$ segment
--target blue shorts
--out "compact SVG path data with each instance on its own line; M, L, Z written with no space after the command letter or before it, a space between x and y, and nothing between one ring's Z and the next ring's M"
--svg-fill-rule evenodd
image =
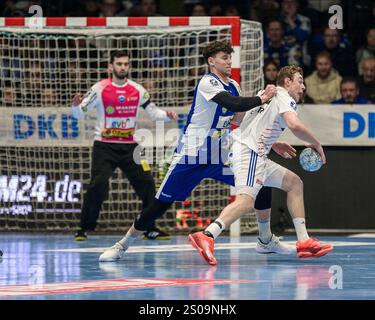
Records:
M156 195L156 198L164 202L182 201L186 199L194 188L205 178L209 178L234 186L234 176L230 168L221 163L217 164L183 164L179 163L175 164L172 163Z

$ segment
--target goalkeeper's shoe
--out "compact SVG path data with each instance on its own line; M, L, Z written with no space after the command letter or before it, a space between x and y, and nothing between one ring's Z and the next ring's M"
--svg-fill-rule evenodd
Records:
M322 244L316 239L312 237L308 239L303 241L297 241L296 246L297 252L297 256L300 258L317 258L323 256L327 254L333 250L333 246L330 244Z
M292 246L281 242L279 237L273 235L268 243L264 243L258 238L257 244L256 247L256 252L262 254L276 253L277 254L295 254L296 250L295 246Z
M195 232L197 233L190 234L188 238L192 246L197 249L197 250L201 256L207 263L211 265L215 265L217 264L217 260L214 256L214 240L213 238L206 235L202 232Z
M81 229L77 231L74 236L75 241L86 241L88 237L87 238L87 233L83 230Z
M124 247L119 243L116 243L115 245L110 248L106 250L100 255L99 260L101 262L109 262L118 261L124 258L125 256L126 251Z
M143 238L145 240L170 240L171 238L171 236L163 231L157 228L155 228L145 231Z

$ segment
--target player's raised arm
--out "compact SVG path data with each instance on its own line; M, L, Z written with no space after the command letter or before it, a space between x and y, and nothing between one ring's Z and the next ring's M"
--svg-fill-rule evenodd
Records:
M155 121L164 121L166 122L172 120L177 120L178 116L176 112L167 111L163 110L155 105L154 103L149 100L143 105L142 106L151 119Z
M97 85L94 85L84 96L77 94L73 97L72 102L72 114L74 118L79 119L86 113L91 111L97 104L99 101L99 94L98 89L99 89Z
M268 85L264 91L261 96L248 97L234 96L230 94L230 93L226 91L222 91L215 95L211 100L218 104L225 106L229 110L233 112L242 112L250 110L263 104L269 101L272 97L276 95L276 87L273 85Z

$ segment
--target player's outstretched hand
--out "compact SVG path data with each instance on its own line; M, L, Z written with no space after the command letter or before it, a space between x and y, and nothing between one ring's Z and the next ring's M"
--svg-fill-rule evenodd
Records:
M322 159L323 164L326 164L326 157L322 146L320 145L322 144L313 144L309 145L305 145L308 147L315 149L320 155Z
M291 159L295 157L296 157L296 148L295 150L292 146L285 142L281 141L277 141L273 144L272 148L277 154L286 159Z
M79 94L78 94L74 96L72 101L72 105L75 106L76 106L80 105L83 100L83 97Z
M260 97L262 101L262 103L264 103L268 102L271 98L275 96L277 92L276 87L275 85L267 85L263 93Z
M176 112L167 111L167 115L169 119L176 120L178 120L178 116Z

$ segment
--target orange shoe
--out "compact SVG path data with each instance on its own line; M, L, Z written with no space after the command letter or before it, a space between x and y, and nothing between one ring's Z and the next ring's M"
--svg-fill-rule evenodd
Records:
M211 265L216 265L217 261L213 254L214 252L214 239L206 235L202 232L195 232L197 233L190 234L188 237L189 241L193 247L197 249L199 253L206 262Z
M323 256L327 254L333 250L333 246L330 244L321 244L317 239L313 238L309 238L309 239L302 241L297 241L296 246L297 252L297 256L300 258L317 258Z

